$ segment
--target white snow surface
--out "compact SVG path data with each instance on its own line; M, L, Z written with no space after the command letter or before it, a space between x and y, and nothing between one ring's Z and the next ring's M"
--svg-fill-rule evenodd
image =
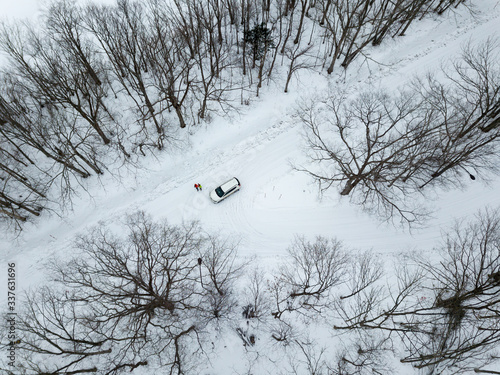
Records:
M15 261L17 269L17 292L19 302L23 290L35 286L46 278L44 262L54 256L60 259L71 257L73 236L102 221L109 223L118 222L127 214L139 209L144 210L155 218L166 218L173 224L195 219L200 221L205 230L238 236L241 241L238 254L243 257L254 257L257 264L267 268L278 262L295 235L336 237L355 252L371 249L389 261L390 256L414 250L426 251L437 245L443 231L450 227L457 218L472 216L479 208L500 206L500 178L493 178L488 183L480 176L473 182L464 174L466 189L440 192L438 198L429 203L436 211L424 228L410 231L401 227L383 223L352 205L333 189L321 197L318 188L307 174L295 171L292 166L306 164L301 124L292 114L299 102L324 95L338 87L347 87L353 91L362 91L368 84L388 90L403 86L414 75L438 68L450 58L458 57L461 47L470 40L477 43L500 34L500 2L496 0L475 1L477 14L473 17L466 8L461 8L445 17L428 18L413 24L406 36L385 40L381 46L367 50L370 60L361 59L346 71L339 67L329 76L323 71L309 72L303 71L293 80L288 94L283 93L284 84L263 86L260 97L252 97L249 105L240 107L240 113L231 117L216 117L211 123L191 127L179 132L180 141L167 152L141 159L139 169L120 170L120 178L109 174L89 182L88 193L83 191L74 200L73 210L58 215L45 213L34 223L28 224L16 238L3 232L0 246L0 307L6 306L7 263ZM226 347L203 374L231 374L241 372L250 361L252 354L244 350L239 339L228 334ZM36 17L39 2L32 0L0 0L2 16L11 17ZM219 204L213 204L208 197L209 191L235 175L242 184L241 190ZM416 373L411 367L401 367L395 372L402 375ZM198 192L192 186L201 182L204 191Z

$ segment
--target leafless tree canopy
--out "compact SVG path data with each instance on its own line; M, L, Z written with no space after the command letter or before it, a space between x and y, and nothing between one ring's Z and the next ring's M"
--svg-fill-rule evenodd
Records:
M387 335L398 334L406 350L401 361L426 370L430 374L438 374L445 370L457 373L484 366L496 360L493 351L500 340L500 322L499 318L500 300L500 213L498 209L481 211L473 220L458 222L454 228L445 235L438 254L415 255L405 261L406 266L390 284L397 284L389 289L379 284L376 297L371 292L358 299L349 297L336 307L344 322L335 328L339 330L380 331Z
M334 95L326 102L314 107L305 108L300 115L305 126L309 155L314 164L311 168L304 169L318 181L322 191L340 185L340 195L352 197L351 201L377 213L385 219L396 217L410 223L420 219L422 211L415 203L414 194L417 187L411 183L414 175L414 169L426 148L419 141L426 135L425 118L419 110L419 103L414 96L403 93L396 99L380 93L367 93L351 100L342 95Z
M75 246L79 256L66 263L59 263L53 266L54 286L45 287L28 295L26 307L19 329L21 333L19 349L26 360L20 361L20 370L29 373L73 373L96 372L100 374L112 374L146 365L163 366L170 374L182 374L195 363L193 357L202 345L211 324L229 317L235 305L234 285L244 264L236 260L236 247L228 240L203 234L197 222L176 226L154 221L142 212L127 216L126 222L118 231L101 224L78 238Z
M498 42L490 39L480 46L466 45L460 59L454 61L452 68L443 70L445 78L438 80L432 75L416 80L411 88L391 96L381 92L365 92L354 97L335 93L327 100L318 104L307 105L299 110L299 115L306 128L306 139L312 166L301 168L318 180L322 192L338 185L341 196L350 196L351 201L387 220L398 220L411 225L422 221L427 212L420 203L419 197L429 196L431 187L445 187L461 185L462 175L475 179L475 174L497 173L500 135L498 111L500 80L500 66L498 62Z
M329 305L333 287L342 283L346 275L348 259L346 252L340 242L334 239L329 239L321 236L311 243L302 237L297 237L289 249L287 258L281 266L279 273L272 283L271 291L274 302L272 315L276 318L280 318L285 311L293 311L306 312L310 310L318 311Z
M208 345L213 348L213 335L229 325L240 337L244 346L255 346L258 339L290 354L290 372L299 374L309 368L328 374L387 374L394 357L430 374L459 373L476 369L485 370L499 362L495 351L500 339L500 210L487 209L468 220L461 220L445 234L437 249L424 249L384 262L382 254L349 250L338 240L319 236L311 241L299 235L293 240L285 258L268 274L259 269L247 274L244 262L238 261L235 243L222 237L205 234L196 222L174 227L163 221L154 221L142 212L128 216L122 226L99 225L77 239L75 257L67 263L53 263L50 267L53 283L29 293L18 320L20 336L16 347L22 358L17 369L20 374L73 374L90 372L113 374L148 366L147 371L158 369L174 374L194 373ZM321 344L315 341L309 327L329 333L328 339ZM240 292L242 276L248 281L245 294ZM233 327L239 318L244 325Z
M404 34L411 23L431 13L441 14L466 2L454 0L356 0L246 1L224 0L153 0L147 1L121 0L115 5L77 4L69 0L57 0L47 4L40 25L3 22L0 26L0 50L6 54L8 63L0 77L0 153L2 157L0 168L0 218L20 224L60 201L68 206L74 191L73 186L84 178L108 172L110 164L134 161L135 156L166 149L175 141L179 130L211 119L213 114L227 114L238 109L237 103L248 103L250 95L258 95L265 82L272 83L279 65L285 66L284 91L289 92L291 79L302 69L324 69L330 74L338 62L346 69L368 45L380 45L385 38ZM498 100L488 95L489 104L478 109L483 119L474 126L475 117L462 130L463 140L472 134L471 127L493 135L498 123ZM482 93L476 79L490 78L495 69L482 69L484 61L472 58L468 63L470 67L457 67L464 75L476 71L465 88L471 98ZM373 199L389 213L396 212L411 221L415 214L372 188L364 199ZM464 161L445 156L431 173L437 178ZM454 144L452 149L464 148Z
M493 359L489 350L500 343L500 285L499 281L500 271L500 214L498 210L485 210L478 214L474 221L457 223L453 230L446 235L440 250L441 260L437 263L424 258L418 261L425 273L424 288L430 296L430 302L424 305L421 313L407 323L411 331L406 342L409 353L402 361L412 363L419 367L430 367L437 373L443 369L452 366L462 370L471 370L476 359L485 364Z

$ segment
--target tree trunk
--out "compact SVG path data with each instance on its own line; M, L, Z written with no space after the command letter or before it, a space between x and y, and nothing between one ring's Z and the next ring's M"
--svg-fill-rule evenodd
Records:
M340 193L340 195L345 196L349 195L351 192L360 181L360 180L357 176L356 178L352 177L346 182L346 184L343 189Z

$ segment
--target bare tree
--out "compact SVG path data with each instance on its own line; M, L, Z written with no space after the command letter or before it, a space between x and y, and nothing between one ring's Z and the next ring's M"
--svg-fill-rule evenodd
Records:
M294 374L296 375L301 374L306 374L325 375L330 374L327 362L328 353L327 348L321 347L315 342L309 339L305 340L296 339L293 341L294 349L293 354L289 355L288 363L290 368L286 368L286 372L281 373Z
M414 20L419 19L432 12L442 14L452 6L458 7L464 1L444 0L381 0L365 1L361 0L351 1L343 0L337 1L323 0L321 4L321 13L318 17L320 26L324 27L326 38L325 64L328 66L327 71L331 75L337 61L343 56L342 67L347 68L368 44L379 45L390 31L392 36L403 35Z
M288 91L289 84L293 75L297 73L301 69L310 69L314 66L310 63L306 62L309 53L313 46L312 44L308 45L304 48L300 48L300 44L297 44L292 47L285 47L285 54L288 58L290 62L285 85L284 92L287 93Z
M234 293L234 287L235 283L243 273L244 268L249 264L251 260L243 261L238 259L237 248L237 244L229 239L211 235L207 235L204 239L204 245L199 254L198 262L200 269L200 281L203 285L207 308L203 311L208 313L208 321L215 319L228 317L234 312L234 308L238 305L237 297Z
M311 5L309 0L300 0L301 6L300 8L301 12L300 13L299 24L297 27L297 33L295 38L293 42L295 44L299 44L303 30L304 17L305 17L307 13L309 8Z
M86 8L85 23L99 42L112 66L114 75L124 90L133 101L140 115L137 121L142 125L141 131L149 142L152 137L149 133L148 124L152 122L156 135L155 144L159 149L163 148L165 135L165 127L161 112L157 110L159 92L153 90L153 85L148 75L147 46L151 41L146 21L146 16L144 6L137 2L132 2L125 0L118 2L117 7L90 5Z
M434 121L439 124L439 132L436 132L433 139L435 152L422 164L422 174L426 175L422 181L422 186L432 183L438 178L452 184L464 170L487 171L498 172L497 162L500 134L500 68L498 62L498 41L489 38L485 43L473 47L470 43L464 46L461 57L452 63L453 69L445 68L446 80L438 81L431 76L418 84L424 100L423 106L427 107L427 112L432 113L435 117Z
M425 15L426 9L429 9L427 0L418 0L416 1L406 1L402 3L401 12L402 12L400 24L400 27L396 29L393 33L393 37L397 35L401 36L405 35L406 32L409 27L414 21L416 19Z
M401 92L396 100L383 93L365 93L350 101L344 95L333 95L328 101L303 108L299 115L307 130L306 137L310 158L319 168L298 168L307 172L318 182L322 192L339 183L344 183L340 190L340 195L345 196L350 195L353 203L361 205L364 209L377 214L386 220L399 218L402 222L415 225L426 216L425 210L419 206L413 194L419 189L412 181L419 160L428 152L425 137L430 131L428 122L415 96Z
M0 83L3 93L0 97L0 115L5 121L0 128L0 149L2 153L2 181L3 207L2 216L9 216L17 220L25 221L31 216L38 216L42 208L50 207L52 202L57 201L61 208L71 202L75 187L82 178L86 178L94 174L102 174L104 169L101 159L104 147L91 127L88 127L77 113L47 104L42 107L30 94L29 88L24 86L24 81L15 76L4 74Z
M51 288L45 287L27 295L22 315L18 321L19 336L18 353L22 359L18 361L17 373L28 374L65 373L70 374L89 373L97 373L98 371L93 359L97 357L103 361L101 367L109 366L109 370L113 369L114 354L107 332L94 328L97 324L92 325L80 317L86 314L90 317L94 313L88 307L85 302L71 297L68 293L64 295L60 290L55 291ZM41 360L37 355L41 355L45 360Z
M130 157L121 141L125 136L125 129L119 126L114 114L105 103L109 103L112 91L109 65L97 43L93 41L93 37L85 25L85 9L67 0L59 0L50 4L44 15L45 21L45 30L49 37L68 53L68 57L81 73L85 79L76 82L83 85L74 87L74 97L82 97L91 103L94 108L94 112L102 113L100 119L101 123L106 126L108 132L114 136L113 140L126 157Z
M384 270L383 269L383 265L380 259L377 259L377 256L371 252L367 251L356 255L355 259L351 260L350 264L351 268L349 274L350 276L346 284L348 287L348 294L340 296L340 300L350 298L371 288L382 278ZM371 293L380 291L379 287L374 289Z
M271 292L274 305L272 315L276 318L280 318L285 311L297 311L303 313L308 311L319 312L331 303L332 289L335 285L341 284L344 280L347 269L348 258L342 245L339 241L318 236L314 242L310 242L302 237L297 237L292 245L288 250L288 257L280 268L279 274L271 284Z
M17 145L17 150L32 164L36 164L37 158L28 156L32 148L47 158L57 162L77 175L86 178L92 174L85 168L89 168L98 174L102 173L102 165L95 161L99 153L92 130L81 124L76 113L59 110L50 104L40 105L38 101L29 95L29 87L24 86L24 81L14 76L6 74L1 76L4 93L0 99L0 112L5 120L5 124L2 128L2 135L12 143Z
M200 119L208 119L207 114L218 109L212 107L212 103L227 113L227 109L232 107L227 96L229 91L240 89L233 84L228 72L238 65L236 56L232 50L233 46L231 41L232 37L237 40L238 36L222 27L230 22L230 13L221 9L220 1L194 1L186 4L189 10L188 17L179 11L176 22L178 32L186 33L185 39L187 44L197 46L189 49L197 52L190 52L190 58L196 61L192 71L191 90L200 104L198 115ZM172 11L171 18L177 13ZM233 9L230 4L228 9Z
M105 118L110 119L103 102L103 98L107 94L102 84L97 84L92 76L87 73L87 69L80 59L72 54L72 50L67 48L56 39L50 38L29 25L22 27L18 25L10 26L3 23L0 32L0 46L9 56L13 72L20 77L29 88L33 97L43 106L48 105L64 110L71 109L89 124L99 136L104 144L109 144L111 140L104 130Z
M267 285L267 280L264 272L256 267L249 275L250 277L248 286L245 289L245 303L243 309L243 317L249 319L254 318L259 319L263 319L270 314L270 297Z
M32 359L24 364L34 371L56 373L71 373L94 372L101 374L114 374L148 364L152 358L161 358L162 364L172 374L183 374L185 367L189 367L197 347L186 348L186 341L202 343L202 338L211 323L225 317L233 305L231 298L235 282L242 266L236 260L235 247L228 242L203 235L197 222L175 227L164 222L156 222L141 211L127 217L125 227L113 232L103 224L76 239L76 248L81 252L78 257L66 263L57 263L53 267L55 285L29 296L19 329L22 343L19 350ZM221 297L214 303L212 296Z
M499 132L498 126L499 112L500 69L494 53L496 42L490 39L477 47L466 46L460 59L456 60L452 69L445 69L446 78L439 81L430 74L424 79L417 79L411 88L393 97L380 93L364 93L350 100L345 96L336 95L323 103L305 106L299 114L307 130L306 138L310 151L310 160L317 164L317 169L303 168L317 180L322 192L341 182L340 195L349 195L352 202L362 205L364 209L376 213L387 220L398 217L402 222L414 225L426 217L426 210L418 203L418 194L428 194L430 186L459 186L463 183L460 177L465 170L472 179L476 179L469 171L498 173Z
M492 354L500 339L500 324L498 319L500 306L500 249L499 245L500 227L500 214L498 210L484 210L477 214L475 220L458 222L452 230L444 235L437 259L431 256L415 255L406 260L403 270L397 274L397 288L391 290L384 287L375 295L365 292L347 298L337 305L336 310L345 323L334 328L343 330L374 330L391 335L397 332L407 352L401 360L434 375L451 368L455 374L493 363L498 359Z
M390 372L391 368L389 364L394 351L392 346L390 337L377 332L367 331L362 331L350 338L342 335L342 348L336 351L335 359L328 364L329 374L336 375L345 375L350 374L357 375L386 374Z
M67 0L60 0L50 4L46 14L46 21L47 29L58 43L66 48L81 64L83 68L82 71L86 72L93 80L96 85L100 86L107 78L102 61L99 60L95 52L97 48L90 41L88 36L84 29L83 16L84 12L73 3Z
M160 96L159 103L166 101L174 110L181 128L185 128L187 124L184 110L185 104L192 91L192 85L194 78L193 68L194 64L192 46L196 46L196 54L201 52L198 45L198 41L187 41L185 28L195 29L189 32L194 33L199 40L200 36L195 25L186 23L182 16L176 18L176 12L182 12L185 6L177 4L180 9L167 7L161 3L153 8L148 42L143 46L148 68L151 70L154 84ZM169 35L169 38L165 38L165 34Z
M460 371L471 370L480 363L484 366L494 360L489 353L495 348L500 340L500 267L500 213L497 209L479 212L474 219L468 222L458 222L452 230L446 235L440 248L440 262L432 262L417 256L418 262L426 272L425 286L432 295L431 304L426 306L411 323L406 325L412 331L406 335L405 343L409 353L402 361L414 364L416 368L430 368L437 374L441 369L453 367Z
M332 73L336 62L345 52L346 56L355 44L357 36L366 24L367 11L370 6L371 2L360 0L353 1L343 0L339 1L333 1L332 4L325 8L325 17L321 20L325 23L325 27L330 38L331 52L327 53L330 57L330 63L327 70L328 74Z
M436 13L441 14L443 13L450 8L453 7L457 8L459 5L465 2L465 0L437 0L433 2L434 10Z
M423 278L423 270L403 264L395 267L395 276L387 282L388 287L380 282L371 283L359 293L353 293L351 297L340 299L336 301L335 310L344 323L334 325L334 329L339 330L366 329L378 329L389 332L395 332L400 327L402 332L406 331L404 325L399 326L399 322L394 323L396 312L405 311L416 311L415 307L420 305L419 293L422 289Z

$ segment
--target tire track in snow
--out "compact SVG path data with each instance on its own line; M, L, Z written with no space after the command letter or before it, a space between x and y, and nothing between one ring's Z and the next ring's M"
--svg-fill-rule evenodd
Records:
M258 174L260 166L255 160L259 158L259 151L271 144L279 136L295 128L296 124L288 120L281 112L275 116L283 120L276 120L267 128L260 131L256 134L245 138L224 150L216 148L205 151L201 160L195 160L199 155L188 159L170 167L174 171L185 171L151 188L137 201L133 203L136 208L141 208L146 205L159 207L162 197L172 194L178 197L176 204L183 220L189 220L196 216L203 216L204 211L211 210L216 215L208 221L213 222L218 221L239 233L245 228L243 232L250 236L263 236L262 232L248 216L248 211L252 208L251 204L253 200L246 175ZM242 190L219 204L214 212L213 205L208 196L209 192L226 177L231 178L233 174L241 177L243 172ZM193 181L201 182L204 187L203 194L191 195ZM189 192L185 195L181 191L187 188ZM254 168L254 173L247 173Z

